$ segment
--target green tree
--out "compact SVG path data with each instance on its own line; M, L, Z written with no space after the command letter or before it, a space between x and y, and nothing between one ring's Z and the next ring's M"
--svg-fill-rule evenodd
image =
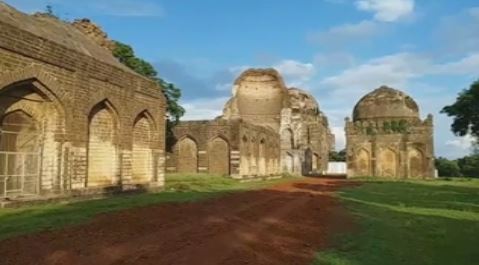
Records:
M460 177L461 175L461 171L457 161L453 160L449 160L445 158L441 157L440 157L435 160L435 164L436 168L438 171L438 175L441 177Z
M458 159L458 164L460 168L462 175L468 177L479 177L479 154L473 154L469 156L465 156L464 158Z
M181 90L173 84L165 81L157 76L158 74L154 67L148 62L140 58L136 57L135 53L131 46L117 41L115 41L115 48L113 51L113 55L122 63L137 73L153 80L159 84L162 88L165 96L167 100L167 111L170 118L169 126L175 125L184 114L185 110L179 103L181 96Z
M479 139L479 80L473 83L469 88L462 91L458 96L455 103L451 105L444 107L441 112L446 114L454 118L451 129L455 135L464 136L470 134L477 139Z
M329 154L329 160L332 162L345 162L346 160L346 150L344 149L338 152L336 151L331 151Z

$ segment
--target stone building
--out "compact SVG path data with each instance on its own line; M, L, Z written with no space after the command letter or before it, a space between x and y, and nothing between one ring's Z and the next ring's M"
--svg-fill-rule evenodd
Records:
M73 25L48 16L28 15L19 12L0 1L0 197L13 197L35 195L81 193L140 186L162 186L164 177L165 100L159 85L133 72L117 61L103 44L108 43L93 24L87 25L88 21L80 21ZM91 29L96 37L81 29Z
M433 123L433 117L429 114L425 120L421 120L417 103L410 97L398 90L383 86L364 96L355 106L352 119L346 118L347 158L348 176L352 177L359 176L372 176L398 178L426 178L434 176Z
M194 172L214 172L208 161L213 161L209 142L219 137L224 141L223 145L229 148L229 162L224 161L223 165L229 164L228 171L224 170L218 173L227 174L239 178L257 176L277 175L281 173L306 174L322 171L326 169L328 158L334 139L329 129L327 119L319 110L319 106L313 97L304 91L294 88L288 89L279 73L273 69L250 69L243 72L235 81L233 87L233 97L225 104L223 115L212 121L188 122L182 122L174 129L174 139L167 157L167 170L173 172L186 172L180 168L181 158L181 138L194 147L187 150L196 150L197 158L191 160L198 166Z

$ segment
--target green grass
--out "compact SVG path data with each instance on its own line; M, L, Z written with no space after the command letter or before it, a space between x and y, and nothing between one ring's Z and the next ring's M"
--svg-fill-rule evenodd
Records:
M337 241L338 245L330 250L318 253L315 265L400 265L425 265L429 264L440 265L470 265L479 264L479 180L462 179L425 181L381 181L366 179L361 186L344 189L338 194L354 216L358 224L357 232L338 236Z
M46 204L38 205L16 209L0 209L0 240L19 235L45 230L49 230L61 228L66 226L86 222L99 214L137 207L141 207L159 203L196 201L220 196L232 192L263 188L274 184L292 180L288 178L276 180L252 182L241 183L235 180L218 176L200 175L182 175L176 174L166 176L165 191L157 193L145 193L130 195L120 195L108 198L95 200L67 203Z

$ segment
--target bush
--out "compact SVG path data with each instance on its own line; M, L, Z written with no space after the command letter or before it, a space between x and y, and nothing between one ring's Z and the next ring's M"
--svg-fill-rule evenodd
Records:
M453 160L449 160L445 158L440 157L435 160L435 162L436 168L440 177L458 177L462 176L460 167L459 166L457 161Z

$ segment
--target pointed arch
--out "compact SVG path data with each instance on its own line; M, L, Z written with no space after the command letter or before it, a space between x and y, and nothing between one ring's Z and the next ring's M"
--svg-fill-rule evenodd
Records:
M208 163L209 173L216 175L230 175L230 147L229 143L223 135L217 135L211 139L208 143Z
M192 137L188 135L184 135L186 136L181 137L177 143L177 172L182 173L197 173L198 167L198 145L196 140Z
M413 178L419 178L424 177L424 176L425 167L424 169L425 161L424 153L421 150L415 147L412 148L408 150L408 177Z
M249 175L250 174L249 155L249 138L245 135L241 138L240 155L240 175L245 176Z
M398 176L397 171L398 167L397 156L396 152L393 149L389 148L385 148L381 150L380 149L379 155L377 161L379 173L379 176L386 177L396 177Z
M261 138L259 142L258 155L258 174L264 176L262 175L266 175L266 158L267 160L266 153L266 140L263 138Z
M356 170L356 176L372 176L371 163L371 159L370 152L364 148L361 148L356 154L355 164Z
M117 152L117 141L119 126L119 120L118 113L112 104L106 98L92 107L88 116L88 147L87 151L88 155L88 172L87 185L91 187L100 186L107 186L115 183L117 176L118 161Z
M153 167L152 134L153 130L152 129L153 125L151 120L146 111L144 111L137 115L133 127L132 156L132 181L135 183L143 183L152 180L153 176Z
M294 149L294 135L293 131L289 128L287 128L283 130L281 134L281 145L282 149L289 150Z

